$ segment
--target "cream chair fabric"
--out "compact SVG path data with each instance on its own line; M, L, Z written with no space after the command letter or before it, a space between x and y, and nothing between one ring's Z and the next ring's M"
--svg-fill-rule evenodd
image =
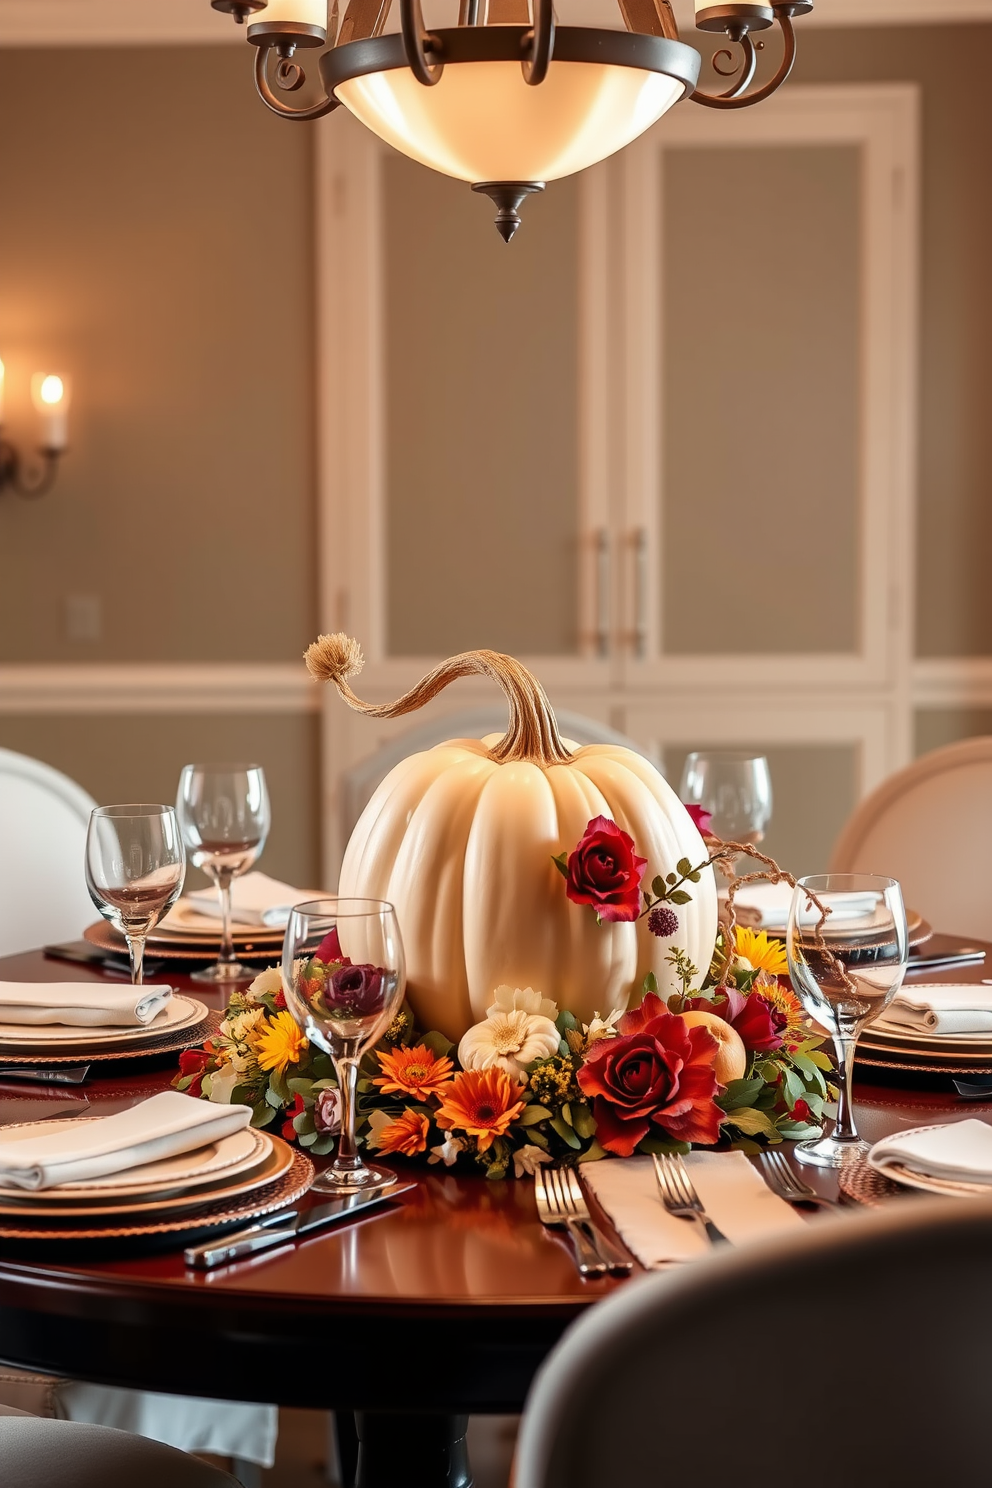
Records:
M96 918L84 881L84 851L88 819L95 802L77 783L44 762L0 748L0 955L9 955L54 941L79 938L84 928Z
M992 890L988 844L992 841L992 737L982 736L931 751L888 779L858 806L837 841L830 863L830 871L877 873L899 879L907 906L919 911L938 931L992 940Z
M237 1480L219 1469L156 1442L108 1428L37 1417L0 1407L0 1478L5 1488L238 1488Z

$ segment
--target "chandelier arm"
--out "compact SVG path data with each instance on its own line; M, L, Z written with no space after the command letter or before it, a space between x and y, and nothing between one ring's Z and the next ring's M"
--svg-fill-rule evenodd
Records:
M305 121L323 117L339 106L339 100L332 95L326 97L320 102L304 109L294 109L286 105L274 92L268 78L267 66L270 53L277 48L278 43L267 41L257 47L254 68L256 90L267 107L282 118ZM304 71L298 67L299 77L293 84L294 91L305 79Z
M533 28L525 34L523 45L528 49L521 63L524 80L530 85L537 86L545 80L553 53L555 36L554 0L535 0Z
M740 83L728 94L712 95L696 90L691 96L694 102L716 109L734 109L746 107L763 101L772 95L788 79L796 59L796 41L791 16L780 9L776 9L776 18L783 34L784 54L779 70L771 80L753 92L742 96Z
M744 94L753 80L757 66L757 50L749 35L745 34L737 41L743 52L743 70L739 79L725 93L717 96L723 98L737 98ZM718 59L725 55L732 61L732 55L728 47L715 53L712 63L714 69L722 76L732 76L742 64L732 65L726 71L717 65Z
M443 70L443 63L429 64L427 60L427 50L438 52L442 49L439 39L425 30L420 0L400 0L401 32L406 60L416 80L425 86L433 86L440 80Z
M61 451L46 447L40 450L43 463L32 478L28 476L16 448L5 439L0 438L0 490L9 487L24 499L35 499L47 494L54 485Z

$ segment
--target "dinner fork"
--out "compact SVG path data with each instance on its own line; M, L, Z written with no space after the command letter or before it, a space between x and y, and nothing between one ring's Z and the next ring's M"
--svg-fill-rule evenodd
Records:
M667 1211L677 1217L692 1220L702 1225L712 1245L729 1242L727 1238L712 1221L706 1213L681 1157L676 1154L653 1155L654 1166L660 1195Z
M549 1228L564 1228L572 1245L574 1259L580 1275L586 1277L604 1274L607 1270L606 1263L600 1258L572 1213L566 1209L559 1198L551 1177L540 1166L535 1173L535 1194L539 1218L542 1224Z
M826 1208L840 1207L836 1201L818 1194L796 1174L783 1153L776 1150L761 1151L760 1158L766 1181L771 1189L781 1198L792 1205L809 1205Z
M618 1274L628 1274L633 1268L633 1261L619 1249L593 1220L578 1176L573 1167L549 1169L547 1177L554 1185L563 1210L572 1214L577 1224L581 1226L609 1271Z

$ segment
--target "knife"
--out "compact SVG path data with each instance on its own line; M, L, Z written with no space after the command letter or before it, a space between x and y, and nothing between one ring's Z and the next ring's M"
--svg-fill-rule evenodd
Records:
M0 1080L22 1080L34 1083L49 1083L78 1085L84 1083L91 1067L87 1064L75 1066L55 1067L44 1068L24 1066L0 1068Z
M986 959L986 951L976 947L962 947L959 952L935 953L929 956L909 956L907 971L914 971L918 969L933 969L938 967L979 963Z
M391 1199L415 1187L414 1183L379 1187L365 1192L350 1193L305 1211L289 1210L268 1217L242 1230L184 1251L184 1261L190 1267L209 1269L235 1261L272 1246L288 1243L319 1231L339 1221Z

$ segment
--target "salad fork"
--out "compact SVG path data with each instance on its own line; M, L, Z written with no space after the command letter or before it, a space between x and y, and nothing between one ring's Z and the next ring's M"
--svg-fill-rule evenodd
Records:
M535 1194L540 1222L547 1228L564 1228L570 1240L576 1265L581 1277L587 1277L605 1274L607 1270L606 1264L597 1253L574 1216L563 1204L559 1196L551 1174L546 1174L540 1166L535 1173Z
M593 1220L578 1176L573 1167L550 1169L547 1176L555 1186L562 1208L574 1216L576 1223L582 1227L609 1271L616 1274L628 1274L633 1268L633 1261L622 1252Z
M776 1150L768 1150L759 1154L766 1181L778 1197L793 1205L809 1205L826 1208L840 1207L835 1200L826 1198L816 1192L797 1176L784 1154Z
M698 1222L704 1229L711 1244L730 1243L727 1238L712 1221L706 1213L681 1157L676 1154L652 1154L659 1191L666 1210L674 1216Z

